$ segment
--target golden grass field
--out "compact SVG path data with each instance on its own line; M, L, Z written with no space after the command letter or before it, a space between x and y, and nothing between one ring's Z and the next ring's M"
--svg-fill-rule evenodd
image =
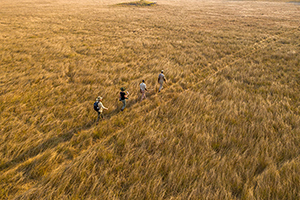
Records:
M0 0L0 199L62 199L112 200L123 199L271 199L300 199L300 5L278 1L158 0L154 6L131 6L119 5L127 1L113 0ZM105 119L96 125L97 113L92 109L95 98L103 95L103 104L110 109L104 111ZM118 100L119 88L124 86L131 94L124 112L120 112L121 104ZM158 87L157 78L162 68L165 72L167 83L161 93L157 93ZM139 85L144 78L148 88L147 99L140 102Z

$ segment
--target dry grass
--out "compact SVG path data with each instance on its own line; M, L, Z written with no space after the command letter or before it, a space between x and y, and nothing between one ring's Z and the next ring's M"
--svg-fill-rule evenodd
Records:
M155 6L157 5L156 2L141 0L137 1L129 2L125 2L117 4L117 5L126 6L136 6L140 7L151 6Z
M65 0L50 1L2 0L0 4L0 156L0 199L299 199L300 183L300 95L299 91L300 85L300 7L289 3L250 1L173 1L162 0L152 7L115 6L123 1ZM104 96L103 104L110 109L104 112L106 119L95 126L96 113L91 106L98 95ZM117 100L119 89L123 85L132 93L126 110L120 114L121 103ZM157 75L163 68L168 81L162 93L157 93ZM143 78L150 90L146 101L139 102L140 97L138 85Z

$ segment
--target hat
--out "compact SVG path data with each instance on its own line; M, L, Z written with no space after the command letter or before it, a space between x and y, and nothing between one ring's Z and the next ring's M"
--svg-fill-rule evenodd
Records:
M161 74L162 73L165 71L161 70Z
M121 91L125 91L125 88L123 87L121 87Z
M99 96L96 98L96 101L102 100L103 98Z

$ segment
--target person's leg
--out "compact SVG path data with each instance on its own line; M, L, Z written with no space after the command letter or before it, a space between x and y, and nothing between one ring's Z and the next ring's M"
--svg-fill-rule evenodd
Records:
M142 91L141 102L144 98L145 100L145 91Z
M123 107L121 109L122 112L125 108L126 106L126 100L124 99L125 100L121 100L123 104Z
M100 113L101 112L97 111L98 115L96 123L97 121L97 124L100 118Z
M103 119L104 117L102 112L100 112L100 118Z
M160 82L159 93L163 87L163 82Z

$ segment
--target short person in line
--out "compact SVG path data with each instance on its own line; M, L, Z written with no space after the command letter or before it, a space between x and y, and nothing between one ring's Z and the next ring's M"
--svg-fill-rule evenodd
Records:
M97 124L100 118L102 119L104 118L103 115L103 111L104 109L107 110L109 109L105 107L104 106L102 102L103 98L99 96L96 98L96 102L94 104L94 110L97 111L98 115L97 122Z

